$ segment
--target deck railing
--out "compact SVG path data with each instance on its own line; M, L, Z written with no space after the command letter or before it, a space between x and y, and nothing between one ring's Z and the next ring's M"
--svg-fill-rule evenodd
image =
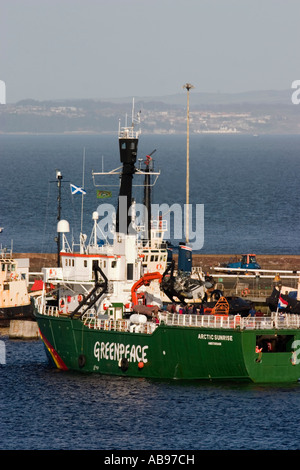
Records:
M161 314L160 319L164 324L174 326L196 327L211 328L235 328L241 325L241 316L226 316L204 315L175 314L169 313L171 314Z
M117 331L141 333L150 334L155 330L158 325L152 322L140 323L139 324L133 323L128 319L116 320L91 318L85 317L87 318L83 318L83 322L88 328L93 329L109 331Z
M255 317L242 317L238 315L221 316L213 315L200 315L162 314L160 317L161 321L168 325L181 326L190 326L208 328L223 328L258 329L277 329L282 328L295 329L300 328L300 315L292 314L288 314L272 313L271 316Z
M238 315L233 316L201 315L178 314L166 313L159 313L159 324L151 322L141 323L132 323L130 319L123 319L117 320L98 318L93 315L85 314L82 318L83 323L89 328L93 329L111 331L121 331L152 334L160 323L170 326L210 328L254 330L271 329L296 329L300 328L300 315L292 314L288 314L272 313L271 316L255 317L242 317ZM57 308L49 305L46 309L44 305L44 309L39 309L39 313L50 316L61 316Z
M38 302L38 310L39 314L50 316L59 316L59 312L58 307L54 306L47 306L44 304L40 304L40 306Z

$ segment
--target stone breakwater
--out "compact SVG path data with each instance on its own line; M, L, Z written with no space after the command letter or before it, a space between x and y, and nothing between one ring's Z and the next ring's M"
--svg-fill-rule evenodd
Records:
M257 261L263 269L280 270L288 270L295 271L300 270L300 255L284 255L286 254L270 255L265 254L263 255L256 255ZM212 271L212 268L228 262L239 261L241 255L231 254L197 254L193 253L193 266L202 268L204 272ZM29 258L30 262L30 272L39 272L44 267L53 267L57 265L57 253L14 253L14 258ZM177 255L174 255L175 262L177 259Z

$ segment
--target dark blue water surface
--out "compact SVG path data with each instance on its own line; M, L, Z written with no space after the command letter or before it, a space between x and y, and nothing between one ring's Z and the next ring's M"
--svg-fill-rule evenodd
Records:
M300 404L300 384L265 386L247 384L169 382L85 375L59 371L49 368L41 341L14 341L3 335L0 340L5 342L6 360L0 367L0 449L11 449L197 450L216 449L300 449L300 427L298 415ZM190 147L190 203L205 205L205 232L203 253L240 253L244 252L300 254L299 206L300 136L208 136L191 136ZM0 239L3 246L9 246L12 239L15 252L42 252L55 251L57 189L55 182L55 168L63 172L62 217L68 219L74 234L80 229L81 199L70 196L69 182L80 185L82 181L83 149L85 148L85 186L87 193L84 203L84 226L88 234L92 227L92 213L99 205L91 175L92 170L101 170L103 157L105 171L119 166L118 144L116 136L12 136L0 135L0 226L5 227ZM155 166L162 172L154 192L153 202L172 204L185 202L185 177L186 143L185 136L140 136L139 157L143 158L155 149ZM141 188L136 188L137 197L142 196ZM115 187L112 200L116 198Z
M92 449L111 450L221 450L299 449L300 425L297 415L300 405L300 384L267 386L246 384L167 382L127 378L106 377L92 374L84 375L49 369L41 341L13 341L2 335L6 348L6 364L0 366L1 385L0 390L0 449Z
M300 136L197 135L190 138L190 205L204 204L204 243L201 253L230 253L255 252L261 254L300 254L299 220L300 190L299 180L300 168ZM1 188L0 201L0 226L4 227L0 242L5 246L10 245L12 239L15 252L34 252L55 251L57 204L57 187L55 181L55 168L63 172L62 209L62 218L69 220L73 236L79 233L81 221L81 196L71 196L69 184L81 185L83 172L83 154L85 150L85 189L83 229L89 237L92 226L92 213L99 205L91 175L92 170L101 171L103 162L105 172L120 166L117 136L47 135L0 135ZM152 202L158 204L184 204L186 195L185 177L186 165L186 136L157 136L141 135L139 145L139 158L144 160L146 155L154 150L155 168L161 170L161 175L154 189ZM118 183L117 179L105 178L98 189L112 189L113 198L105 201L115 203L118 189L107 186ZM134 190L138 202L142 202L142 188L137 186ZM141 184L137 177L134 182Z

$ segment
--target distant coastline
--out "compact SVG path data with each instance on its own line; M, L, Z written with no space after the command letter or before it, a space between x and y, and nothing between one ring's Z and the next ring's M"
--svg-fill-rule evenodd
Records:
M291 90L284 91L266 91L231 94L192 93L190 99L190 135L197 134L300 134L300 108L291 101ZM131 112L131 98L122 99L100 100L89 99L40 101L29 99L10 104L0 105L0 134L112 134L117 131L120 118ZM142 97L135 100L135 107L141 111L141 125L144 134L168 135L177 134L182 134L186 132L186 97L184 93L162 97Z

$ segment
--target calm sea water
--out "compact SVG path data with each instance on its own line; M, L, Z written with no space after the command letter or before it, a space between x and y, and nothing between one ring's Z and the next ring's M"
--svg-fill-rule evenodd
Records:
M107 377L94 374L86 375L58 371L48 367L44 350L40 341L13 341L3 337L6 347L6 365L0 366L1 385L0 390L0 449L18 449L153 450L226 450L299 449L300 425L297 415L300 405L300 384L277 386L207 383L167 382L140 379Z
M230 253L255 252L259 254L300 254L299 220L300 194L299 182L300 166L300 136L268 136L198 135L190 138L190 204L204 204L204 238L203 253ZM62 204L62 218L69 220L74 238L79 233L81 221L81 196L71 196L69 184L81 185L83 174L83 155L85 151L84 184L87 194L84 200L84 211L83 228L89 237L92 226L92 212L97 209L100 200L96 196L96 189L111 189L114 197L103 201L115 203L118 189L107 184L118 184L117 179L95 180L96 184L101 183L100 188L95 187L91 176L92 170L99 171L103 168L107 171L120 166L117 136L100 136L62 135L12 136L0 135L1 188L0 201L0 226L4 227L0 242L5 246L10 245L12 239L15 252L33 252L56 251L55 238L57 209L57 187L55 181L55 168L61 169L63 175ZM143 158L154 150L155 167L161 174L153 191L153 202L157 204L184 204L185 196L186 136L142 136L139 143L139 158ZM136 186L135 193L138 202L142 202L142 187ZM136 179L136 184L141 184L141 180Z
M0 366L0 448L8 450L23 449L46 449L163 450L300 449L300 426L297 414L300 404L300 384L267 386L246 384L169 382L108 377L61 372L50 368L41 341L14 341L3 335L0 340L5 342L6 362ZM300 254L298 209L300 192L298 183L300 136L283 137L279 136L199 136L191 138L191 202L205 204L205 241L203 253L239 253L247 251ZM92 170L101 170L103 157L105 170L117 167L119 163L117 140L111 136L0 136L1 185L0 202L0 226L5 227L0 240L4 246L10 245L12 238L15 251L26 252L55 251L56 193L55 168L63 172L63 217L70 221L71 226L80 227L81 199L71 198L68 181L80 185L82 180L82 155L85 147L86 198L83 205L86 210L84 225L91 227L91 214L99 205L90 175ZM185 136L142 136L139 149L141 158L156 148L155 158L156 168L161 168L162 173L155 190L154 202L181 203L185 198Z

